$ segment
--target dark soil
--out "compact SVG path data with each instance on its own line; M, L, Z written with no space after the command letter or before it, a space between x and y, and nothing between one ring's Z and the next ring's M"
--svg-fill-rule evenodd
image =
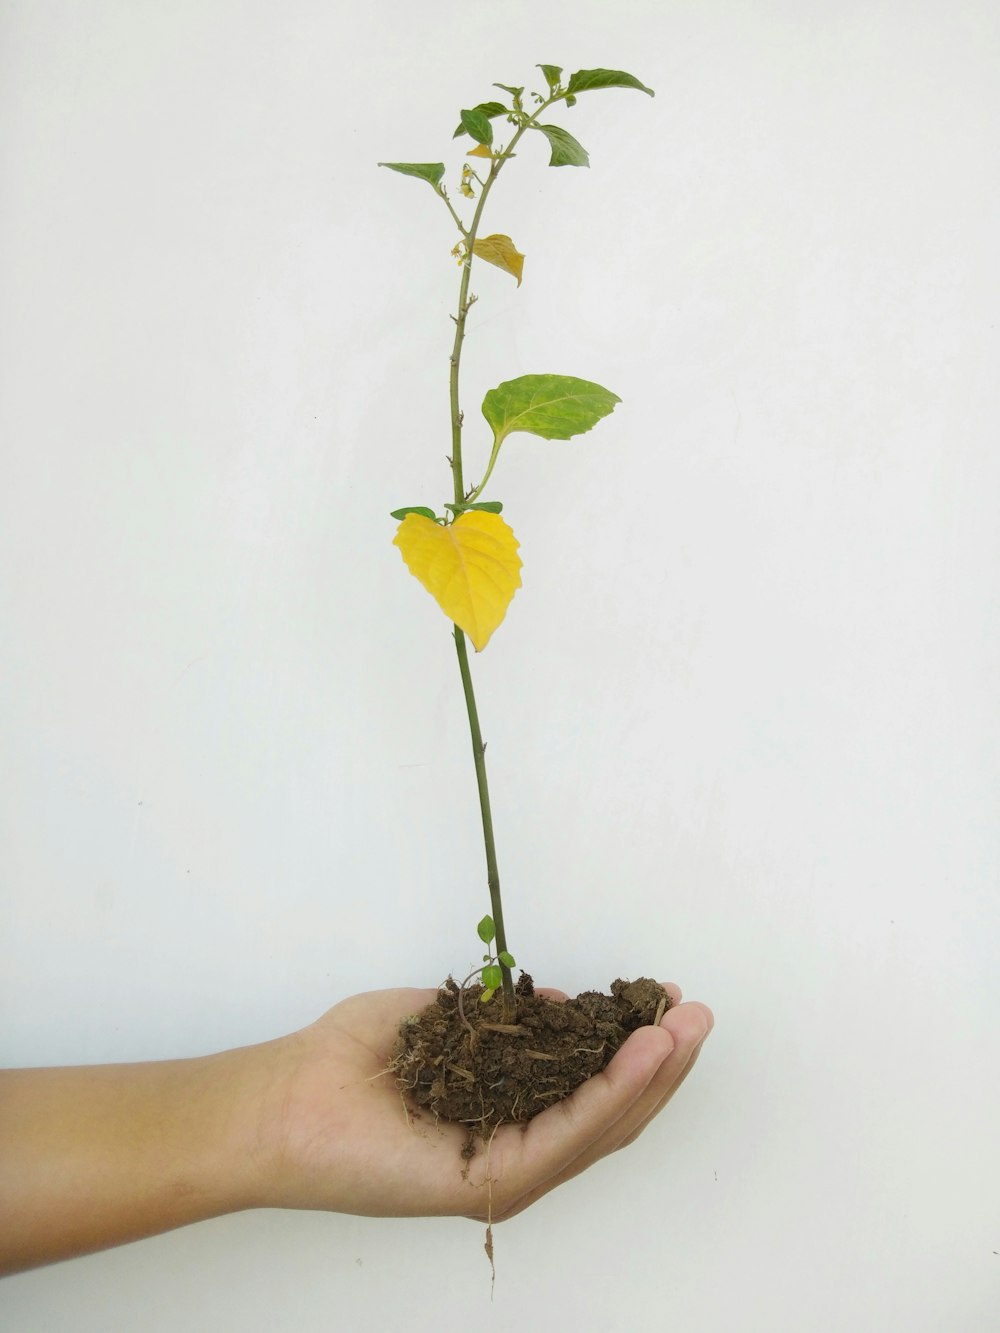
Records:
M535 994L531 978L523 972L517 986L517 1010L512 1022L503 1023L502 997L499 992L486 1004L480 1003L481 985L470 985L461 992L452 978L440 989L436 1002L402 1023L391 1066L410 1102L446 1120L460 1122L485 1137L501 1122L526 1122L605 1067L633 1030L657 1022L671 1000L655 980L613 981L610 995L590 991L561 1003Z

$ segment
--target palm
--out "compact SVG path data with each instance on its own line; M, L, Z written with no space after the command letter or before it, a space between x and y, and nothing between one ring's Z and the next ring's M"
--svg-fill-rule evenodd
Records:
M388 1066L400 1020L434 1000L434 990L396 989L360 994L340 1003L295 1037L294 1057L280 1094L284 1167L294 1166L298 1181L292 1205L387 1216L450 1214L496 1218L517 1211L549 1188L636 1135L682 1080L709 1025L703 1005L678 1005L662 1021L674 1037L674 1052L663 1058L669 1044L652 1028L635 1033L606 1072L597 1076L565 1102L546 1110L527 1126L503 1125L467 1167L460 1155L467 1136L465 1127L407 1109Z

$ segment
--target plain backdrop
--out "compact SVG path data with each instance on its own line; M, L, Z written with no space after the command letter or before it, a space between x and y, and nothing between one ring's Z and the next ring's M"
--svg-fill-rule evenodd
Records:
M498 1230L495 1302L479 1228L461 1220L387 1221L276 1212L236 1216L9 1280L0 1288L0 1323L12 1333L317 1329L677 1330L681 1333L987 1333L1000 1321L998 701L1000 14L992 0L715 3L337 3L333 0L6 0L0 8L0 741L0 1060L14 1065L193 1055L290 1031L358 989L433 983L476 962L475 923L488 906L469 743L449 625L391 547L393 507L450 499L446 376L457 282L451 221L424 184L375 168L377 160L446 160L453 194L463 159L451 136L460 108L491 97L491 83L540 84L534 62L631 70L657 93L593 92L557 117L591 152L591 170L550 169L540 136L503 174L486 220L527 254L523 286L480 264L465 362L466 454L473 477L488 453L481 395L503 379L545 370L598 380L624 401L592 434L564 443L513 436L489 486L521 540L523 588L475 669L489 758L510 945L539 981L576 991L651 972L714 1006L718 1025L695 1075L643 1140Z

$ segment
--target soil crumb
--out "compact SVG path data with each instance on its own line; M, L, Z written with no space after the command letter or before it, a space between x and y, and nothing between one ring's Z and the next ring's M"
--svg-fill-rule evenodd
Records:
M604 1068L632 1031L657 1021L671 1001L660 984L645 977L631 982L618 979L611 984L611 995L590 991L563 1002L536 995L530 976L522 972L516 987L517 1012L504 1022L501 993L481 1004L482 985L470 985L462 991L451 977L439 990L436 1001L402 1023L391 1064L401 1089L412 1103L444 1119L470 1125L469 1149L476 1135L485 1137L501 1122L526 1122Z

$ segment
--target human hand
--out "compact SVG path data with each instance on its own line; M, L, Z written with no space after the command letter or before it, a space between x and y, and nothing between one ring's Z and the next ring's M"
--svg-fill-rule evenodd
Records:
M680 1003L679 987L667 985L673 1003L659 1023L633 1032L605 1069L525 1125L504 1124L464 1169L460 1155L467 1136L464 1126L409 1115L388 1066L400 1021L435 999L434 990L399 989L370 992L343 1001L310 1026L284 1039L250 1049L266 1072L257 1123L258 1205L328 1210L375 1216L460 1215L486 1221L507 1219L609 1153L631 1143L668 1102L692 1067L714 1022L710 1009L699 1003ZM547 990L549 998L566 999L562 992Z

